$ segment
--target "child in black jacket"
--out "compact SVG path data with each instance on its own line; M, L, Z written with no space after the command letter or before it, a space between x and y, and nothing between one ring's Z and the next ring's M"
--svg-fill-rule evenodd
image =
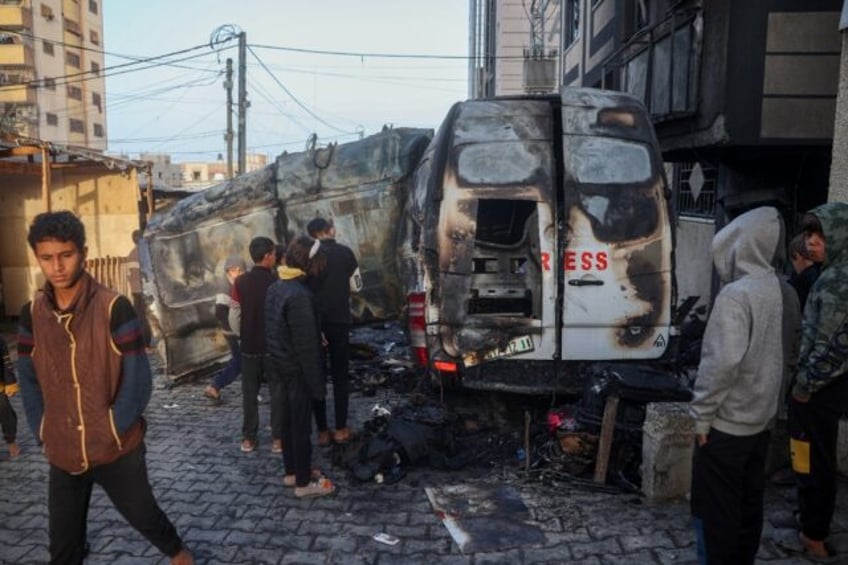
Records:
M7 445L9 453L12 458L16 457L20 454L20 449L16 442L17 424L17 416L8 398L18 392L18 385L15 378L5 341L0 337L0 427Z

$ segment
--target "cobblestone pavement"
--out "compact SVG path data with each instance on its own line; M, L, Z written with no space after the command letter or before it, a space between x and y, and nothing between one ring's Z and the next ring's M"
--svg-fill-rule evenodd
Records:
M271 454L267 405L260 406L263 426L258 451L246 455L239 452L241 399L238 383L225 389L225 403L214 407L202 395L205 382L187 383L166 389L159 381L148 409L147 457L154 493L200 563L349 563L354 564L425 563L471 564L566 563L604 564L695 563L695 554L687 504L683 501L658 505L645 505L637 495L595 492L572 484L549 486L515 479L514 461L450 472L417 467L393 485L355 482L339 469L333 469L326 449L316 448L315 463L328 472L340 489L333 498L298 500L282 484L281 456ZM430 486L502 484L507 476L529 509L532 522L544 532L544 543L495 552L463 554L431 507L424 489ZM22 456L12 461L5 452L0 453L0 557L2 563L44 563L47 557L46 464L25 424L19 396L12 399L20 417ZM87 534L92 549L87 564L167 563L165 559L121 519L101 490L94 489ZM792 530L777 530L767 521L758 561L766 563L807 563L803 557L784 550L773 540L781 537L792 541ZM379 388L376 397L352 396L353 427L362 425L374 403L392 404L403 399ZM833 541L838 549L848 550L848 488L841 483ZM769 489L766 516L792 510L792 489ZM401 540L393 547L372 540L376 532L388 532Z

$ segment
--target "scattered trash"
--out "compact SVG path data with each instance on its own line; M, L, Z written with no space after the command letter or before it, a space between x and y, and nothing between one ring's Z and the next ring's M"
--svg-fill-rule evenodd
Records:
M391 410L379 404L375 404L371 409L371 413L373 417L387 417L391 416Z
M388 545L393 546L398 544L400 540L396 537L392 535L388 534L384 532L381 532L374 535L373 538L377 542Z

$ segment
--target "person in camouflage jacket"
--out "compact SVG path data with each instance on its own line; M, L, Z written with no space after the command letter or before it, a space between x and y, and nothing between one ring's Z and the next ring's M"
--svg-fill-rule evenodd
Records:
M799 365L795 375L789 409L790 449L798 487L800 537L807 553L819 557L833 556L833 550L826 542L836 502L836 450L838 422L848 404L848 310L848 204L832 202L813 209L803 219L802 228L806 236L807 249L814 261L822 261L822 272L812 287L804 310Z

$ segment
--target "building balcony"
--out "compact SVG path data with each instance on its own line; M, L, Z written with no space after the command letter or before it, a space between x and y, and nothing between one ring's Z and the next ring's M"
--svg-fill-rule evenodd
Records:
M25 8L20 5L0 5L0 29L6 30L31 29L33 24L32 17L32 9Z
M4 44L0 43L0 67L25 67L34 68L34 58L33 49L26 45L11 43Z
M650 112L655 123L671 119L693 116L697 112L699 64L701 59L703 18L701 8L672 12L659 22L636 33L604 62L604 76L613 71L617 76L621 90L631 93L643 101Z
M0 80L0 104L12 103L17 104L25 103L28 104L36 104L36 89L20 84L3 84ZM0 79L2 76L2 71L0 71Z

